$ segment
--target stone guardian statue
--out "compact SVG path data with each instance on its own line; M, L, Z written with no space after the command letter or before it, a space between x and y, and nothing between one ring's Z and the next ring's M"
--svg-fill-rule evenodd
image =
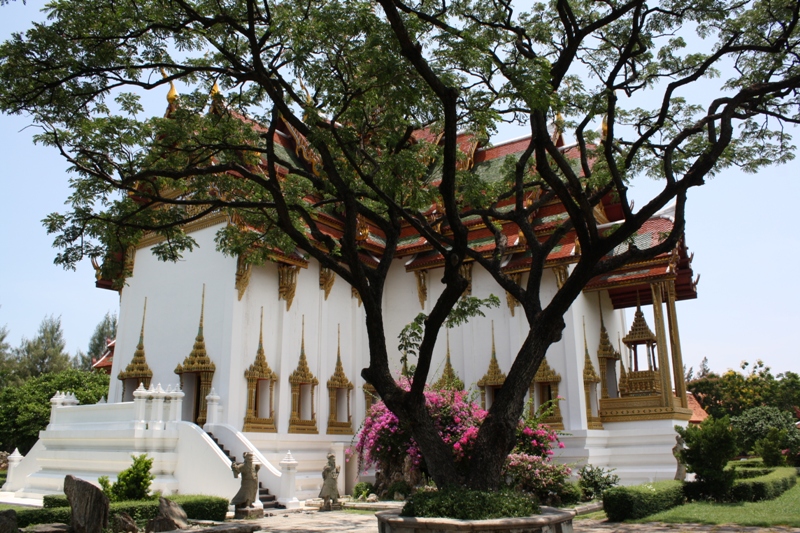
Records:
M685 441L680 435L676 435L676 445L672 448L672 452L677 462L677 468L674 480L685 481L687 473L686 467L682 461L681 457L681 453L685 448Z
M249 452L243 453L244 463L232 463L231 468L236 479L241 475L241 487L237 493L231 501L235 508L237 517L241 514L239 510L249 510L245 513L249 518L251 514L250 510L256 510L252 504L258 500L258 472L261 465L253 463L253 454ZM263 517L263 509L257 509L261 514Z
M322 472L323 484L319 495L324 501L320 510L325 511L331 511L333 506L338 506L338 500L339 496L338 487L338 479L340 472L340 467L335 464L335 456L332 452L327 455L328 462Z

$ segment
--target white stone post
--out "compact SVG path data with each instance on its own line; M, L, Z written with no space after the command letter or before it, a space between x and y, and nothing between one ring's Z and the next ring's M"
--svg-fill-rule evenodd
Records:
M177 422L181 421L182 413L182 401L185 395L181 390L179 385L176 385L175 389L169 393L171 397L169 421L173 422Z
M61 391L57 391L55 395L50 399L51 407L50 424L54 424L56 417L56 409L62 406L64 399L64 395Z
M290 449L279 464L281 469L281 484L280 493L277 501L288 509L297 508L301 505L296 496L296 471L298 463L293 457Z
M212 426L219 423L220 396L216 392L213 386L210 392L206 397L207 407L207 417L205 426Z
M16 467L18 466L24 457L19 451L16 447L14 451L7 459L8 461L8 466L6 483L2 487L4 490L15 489L15 475L14 475Z
M146 430L146 425L145 414L147 397L148 393L144 387L142 382L139 386L133 393L134 399L134 430Z
M70 392L64 395L64 397L62 405L65 406L74 406L79 405L79 402L76 397L74 393Z
M155 430L163 430L165 426L164 421L164 402L167 395L159 382L153 392L153 405L152 416L153 420L150 427Z

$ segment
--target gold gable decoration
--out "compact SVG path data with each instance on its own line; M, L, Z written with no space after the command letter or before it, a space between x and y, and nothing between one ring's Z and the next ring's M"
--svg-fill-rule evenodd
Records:
M235 276L235 287L237 291L238 300L241 301L249 284L252 271L252 264L247 263L245 255L240 255L237 259L237 266Z
M300 268L299 266L282 263L278 263L279 285L279 299L282 299L286 301L286 310L289 311L293 302L296 290L297 282L297 276Z
M118 378L122 383L122 397L125 398L126 388L126 380L136 379L137 380L133 385L134 390L140 382L145 389L149 388L153 373L148 364L147 364L143 342L145 318L146 312L147 299L145 297L142 322L139 340L131 362L127 366L124 371L119 372Z
M515 308L520 304L513 295L507 291L506 292L507 305L510 311L511 316L514 317L515 315ZM508 275L512 282L518 285L520 285L522 277L522 272L516 272Z
M263 346L263 306L261 312L259 340L255 361L244 373L247 383L247 408L242 431L263 432L276 432L274 409L274 388L279 377L272 371L267 362ZM269 392L268 405L268 417L258 417L258 389L259 381L268 381Z
M441 376L433 385L432 389L445 390L464 391L464 383L455 372L452 366L451 361L449 338L449 330L447 330L446 335L447 347L445 365Z
M559 384L562 378L555 370L550 367L546 357L545 357L539 367L529 388L529 394L531 399L530 406L530 416L534 416L536 411L534 399L538 391L538 398L540 406L548 401L557 400L559 391ZM552 414L544 418L543 422L554 429L564 429L563 420L560 405L560 401L555 401Z
M504 383L506 376L500 369L496 356L494 329L494 325L492 320L492 353L489 366L487 372L477 383L481 393L481 402L482 408L486 409L486 388L501 388Z
M346 376L341 359L340 344L340 330L337 330L337 359L334 373L328 381L327 386L329 393L329 416L328 421L327 434L340 434L353 435L353 431L351 409L351 392L355 387ZM338 407L338 391L345 390L347 407L346 405L347 420L343 422L337 419Z
M174 372L180 376L181 388L184 389L184 374L191 373L197 373L200 377L200 385L199 390L195 392L200 395L200 407L196 422L200 427L205 423L207 416L207 405L206 396L210 393L211 385L215 371L215 365L210 359L207 353L205 344L203 331L204 323L204 309L205 285L204 283L201 302L201 311L198 332L191 352L184 360L182 364L178 364Z
M300 355L297 368L293 371L289 377L289 382L291 386L292 404L288 432L295 434L317 434L318 432L316 424L315 397L316 388L319 383L318 379L311 373L306 357L304 345L304 316L302 322L301 347ZM310 409L311 415L310 419L302 419L301 416L301 387L304 385L310 385Z
M335 281L335 273L331 269L320 266L319 282L320 290L324 290L324 299L327 300Z

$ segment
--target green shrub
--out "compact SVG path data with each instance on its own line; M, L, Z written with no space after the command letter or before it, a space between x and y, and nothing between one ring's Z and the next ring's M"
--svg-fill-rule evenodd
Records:
M704 496L719 500L727 499L735 479L735 469L725 469L730 460L737 454L737 431L731 427L729 417L724 417L718 420L710 416L698 426L690 425L685 428L675 426L676 430L685 442L686 448L680 451L680 459L687 467L687 471L696 473L696 480L692 490Z
M374 492L374 487L372 483L366 482L359 482L354 486L352 496L356 499L363 495L365 497Z
M549 504L559 507L573 506L580 502L584 497L583 492L578 483L572 482L565 482L558 487L556 494L556 498L552 498Z
M397 481L389 485L386 491L386 497L389 499L394 499L396 493L401 494L406 497L410 496L412 492L412 489L408 483L402 480Z
M0 486L1 488L3 484L5 484L7 477L7 471L5 470L0 470Z
M64 494L59 494L55 495L45 495L43 498L43 508L54 508L69 507L69 502Z
M133 460L133 464L128 469L124 470L118 474L116 483L111 485L107 476L102 476L98 478L98 483L111 502L118 502L136 500L147 500L152 498L149 494L149 489L151 484L155 477L151 472L153 462L153 458L148 458L146 454L138 456L132 456Z
M34 508L17 510L17 527L24 528L30 525L53 523L62 523L69 524L71 519L71 508Z
M666 480L657 482L634 486L621 486L611 487L603 493L603 508L609 520L617 522L629 519L637 519L684 504L683 483L675 480Z
M774 468L743 468L741 469L737 468L735 472L736 472L736 480L750 479L764 476L774 471Z
M796 484L797 473L795 468L787 467L774 469L774 471L762 476L749 479L740 479L735 482L731 494L733 500L738 502L767 500L774 499L778 497Z
M578 483L586 501L601 498L604 491L619 484L619 477L612 473L615 469L606 470L601 467L595 467L590 464L585 464L578 472L579 479Z
M757 455L761 457L765 465L774 467L785 465L786 461L785 457L782 452L782 444L787 441L787 429L771 428L765 437L756 441L754 445L754 450Z
M184 510L189 518L197 520L205 520L224 521L228 508L229 502L227 499L219 497L202 495L173 495L166 498L179 504Z
M433 517L440 517L467 520L479 520L512 517L527 517L537 514L540 510L538 505L533 498L522 493L508 490L494 492L472 490L460 488L431 491L419 491L412 495L403 508L400 516Z

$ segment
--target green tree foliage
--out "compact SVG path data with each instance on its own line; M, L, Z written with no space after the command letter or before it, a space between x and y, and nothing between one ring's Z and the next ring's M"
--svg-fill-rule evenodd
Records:
M63 335L60 317L49 316L43 319L36 336L32 339L23 338L20 347L15 349L16 369L18 377L23 380L39 376L46 373L55 373L60 372L70 367L70 357L65 351L66 344Z
M800 432L795 425L795 419L791 413L769 406L762 406L752 408L731 419L732 425L738 430L738 445L740 453L745 454L752 452L757 441L767 438L773 428L782 432L779 445L783 449L791 449L793 456L800 452Z
M765 465L771 467L786 465L786 458L783 453L783 444L786 440L787 436L787 430L772 427L768 432L766 436L756 441L754 445L754 450L757 455L761 457Z
M396 0L272 1L52 0L46 21L0 45L0 111L29 114L42 132L37 141L57 148L73 170L68 212L49 215L45 223L59 249L56 262L69 267L85 256L104 259L101 276L122 285L125 273L124 252L149 229L166 238L152 249L159 258L175 260L196 245L183 224L220 210L237 220L217 233L218 248L255 264L266 262L276 247L289 254L299 249L355 288L363 301L371 360L362 375L410 428L438 485L464 484L477 489L496 488L506 454L512 449L527 390L550 345L562 337L565 313L593 277L673 250L684 234L687 192L724 168L735 166L750 172L794 156L784 123L797 121L799 74L798 6L796 0L656 0L535 2L526 6L480 0L402 1ZM460 267L469 260L518 301L530 329L479 433L473 464L464 478L455 469L450 446L438 437L422 396L440 330L468 285ZM411 227L445 258L440 291L424 324L411 390L405 391L393 379L382 311L385 284L404 227ZM531 135L523 152L502 162L491 180L460 165L469 157L460 149L459 130L484 143L504 121L527 128ZM565 282L554 295L541 289L547 258L571 231L581 246ZM502 225L516 224L532 266L520 284L502 270L509 242ZM674 201L674 227L648 248L630 245L642 224ZM176 83L183 93L171 102L167 118L142 109L137 92ZM661 191L634 209L628 195L628 180L644 174L660 179ZM365 218L380 235L385 249L376 262L365 262L358 227ZM311 163L297 160L275 141L278 127L302 134ZM564 205L569 217L553 222L551 234L535 233L539 209L555 200ZM622 218L611 227L601 227L594 210L607 197L618 198ZM470 246L468 225L480 219L493 239L482 252ZM548 129L554 121L575 140L574 159L556 146ZM318 225L320 210L339 219L344 234L336 239ZM208 96L215 81L222 91Z
M117 319L116 314L107 312L99 324L98 323L90 339L87 352L83 353L80 349L73 360L73 366L81 370L91 370L92 361L100 359L105 352L107 347L107 341L115 338L117 329Z
M0 390L7 386L11 380L14 373L15 363L10 345L6 340L9 331L5 325L0 328Z
M33 446L38 438L38 433L46 427L49 422L51 406L50 399L59 391L73 392L81 404L93 404L108 394L109 377L105 374L68 369L57 373L47 373L29 379L20 385L3 389L0 393L0 449L11 452L16 447L24 454Z
M693 425L683 428L676 426L676 430L684 440L687 447L680 452L680 458L686 466L688 471L696 473L696 480L701 492L707 496L717 499L725 499L732 489L735 478L735 470L726 469L727 463L737 455L737 430L732 427L728 417L717 419L710 416L698 426Z
M712 416L721 417L726 415L734 417L743 414L746 410L761 406L771 406L786 412L794 412L794 406L800 406L800 376L792 372L787 372L773 376L771 370L759 359L751 368L749 363L743 362L740 371L729 370L720 376L708 370L699 372L698 379L687 383L687 389L693 393L703 408Z
M153 458L148 457L146 453L138 456L132 456L133 462L131 466L118 474L116 482L111 484L107 476L102 476L98 478L98 482L104 492L111 502L152 499L149 494L150 486L155 477L151 472L153 462Z

